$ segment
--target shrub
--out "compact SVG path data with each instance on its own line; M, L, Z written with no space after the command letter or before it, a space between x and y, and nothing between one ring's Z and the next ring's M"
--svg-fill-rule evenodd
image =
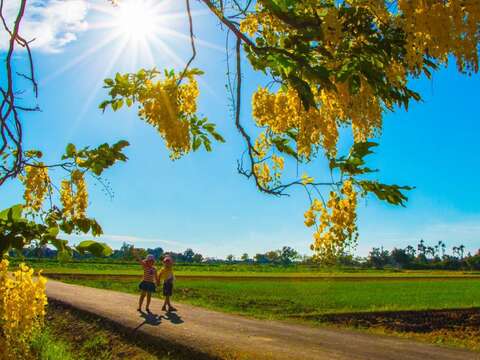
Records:
M23 264L19 265L18 270L12 273L8 271L9 263L7 259L0 262L0 343L3 343L4 349L2 355L7 359L20 359L28 357L30 343L35 333L42 327L45 314L45 306L47 302L45 289L46 279L39 274L38 277L33 276L33 270Z

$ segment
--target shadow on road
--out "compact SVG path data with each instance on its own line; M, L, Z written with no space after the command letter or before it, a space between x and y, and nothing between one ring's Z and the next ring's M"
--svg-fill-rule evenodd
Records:
M184 322L181 317L177 314L173 312L168 312L164 315L158 315L153 313L149 313L141 311L139 316L145 320L137 326L133 331L134 332L135 332L143 326L145 325L158 326L161 324L163 318L164 319L169 321L173 324L180 324L184 323Z
M137 326L133 331L134 332L138 330L141 327L146 324L154 326L156 326L160 325L162 316L158 316L157 314L149 313L148 313L141 311L141 317L144 318L144 321Z
M181 317L177 314L173 312L167 312L166 315L163 316L163 318L169 321L174 324L179 324L184 323L184 322Z

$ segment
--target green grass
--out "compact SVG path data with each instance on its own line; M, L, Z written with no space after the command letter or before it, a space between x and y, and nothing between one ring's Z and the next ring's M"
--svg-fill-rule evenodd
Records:
M31 343L31 348L34 353L39 360L75 360L72 349L67 342L57 339L51 332L48 327L43 330L43 331L36 334Z
M298 318L307 315L334 313L409 310L417 310L480 307L480 280L467 279L443 280L408 280L396 279L385 281L363 279L359 281L346 280L342 281L330 280L298 280L284 281L247 279L235 281L209 278L208 280L196 279L184 279L177 281L174 296L175 300L222 311L251 315L258 317L283 319L291 317ZM137 293L138 281L124 280L68 279L66 282L119 291Z
M182 358L164 349L157 349L152 346L145 344L140 340L118 331L115 327L99 318L51 302L47 307L46 326L34 339L31 345L36 360L117 360L121 359L138 360L173 360Z

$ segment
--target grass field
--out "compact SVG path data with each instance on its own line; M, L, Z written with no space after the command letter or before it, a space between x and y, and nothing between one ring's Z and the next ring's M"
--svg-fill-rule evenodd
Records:
M177 281L175 295L176 300L213 309L250 315L266 318L300 318L305 315L355 312L415 310L480 307L480 279L431 280L391 279L383 281L363 279L362 281L348 280L301 280L279 281L274 278L270 281L251 279L235 280L218 278L198 279L189 278ZM133 293L138 293L138 280L128 279L81 279L69 278L66 282L101 288Z

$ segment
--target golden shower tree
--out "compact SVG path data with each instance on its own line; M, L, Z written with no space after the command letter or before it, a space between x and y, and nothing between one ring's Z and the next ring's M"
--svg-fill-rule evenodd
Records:
M356 211L359 198L370 194L393 205L403 205L407 199L404 193L412 187L384 184L370 176L375 171L367 167L365 158L377 144L370 140L381 133L384 113L407 108L410 103L421 99L421 95L409 87L411 79L427 76L454 61L460 73L469 74L478 72L480 2L473 0L242 0L199 0L219 21L235 45L227 66L228 89L235 111L233 121L245 143L245 153L238 162L239 173L253 180L259 191L273 195L285 195L293 187L303 187L310 200L310 206L305 213L305 225L315 228L312 249L321 261L332 261L356 243L357 236ZM101 233L98 224L86 216L86 195L85 173L92 172L97 175L117 161L126 159L122 152L125 142L101 148L77 150L72 144L68 146L62 163L51 165L41 163L37 152L25 151L17 139L22 125L20 117L21 109L16 105L13 92L8 89L2 89L3 99L1 124L3 147L0 148L4 163L0 171L0 184L9 179L20 178L25 184L25 209L46 214L44 221L31 223L43 234L50 232L46 240L66 248L68 244L57 240L58 230ZM194 29L189 0L185 0L192 54L184 69L171 70L141 69L134 73L120 74L104 82L109 95L99 108L117 111L124 106L139 106L138 117L156 129L163 140L173 160L203 147L210 152L213 140L224 142L213 123L197 115L197 98L200 90L196 79L203 73L192 66L196 56ZM262 72L271 79L251 94L252 115L242 114L242 58L247 59L254 70ZM327 157L331 181L319 182L306 173L299 177L291 176L288 167L300 163L313 169L319 156ZM61 184L59 206L46 209L43 200L50 193L49 166L61 166L69 175ZM351 128L353 146L348 154L338 154L339 128ZM18 26L7 30L10 34L10 57L15 45L28 48L28 42L19 35ZM1 245L3 250L25 244L29 239ZM30 56L31 74L22 74L37 88ZM250 135L245 124L252 120L258 131ZM7 55L6 73L12 76ZM90 241L92 249L99 245ZM19 12L18 25L23 14Z

